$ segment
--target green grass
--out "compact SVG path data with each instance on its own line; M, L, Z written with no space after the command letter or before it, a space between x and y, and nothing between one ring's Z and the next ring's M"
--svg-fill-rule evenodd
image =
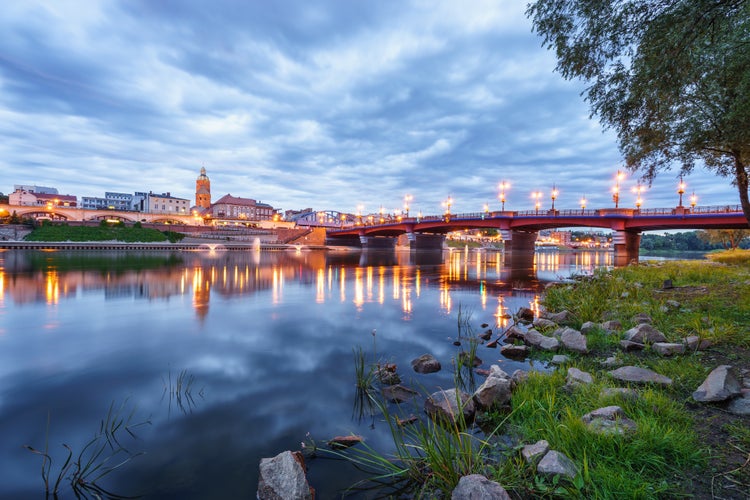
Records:
M25 237L25 241L35 241L58 242L68 241L77 242L106 241L139 242L151 242L178 241L184 237L182 234L171 231L162 232L155 229L118 225L101 225L96 227L82 226L70 226L63 224L46 223L36 228Z

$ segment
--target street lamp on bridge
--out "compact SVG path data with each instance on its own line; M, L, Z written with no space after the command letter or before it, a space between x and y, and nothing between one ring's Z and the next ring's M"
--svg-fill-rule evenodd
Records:
M637 184L634 188L633 186L633 191L636 195L636 208L639 210L642 204L642 201L641 194L643 190L643 186L641 184L639 180Z
M450 218L451 212L451 207L453 203L452 197L450 195L445 202L443 204L446 208L445 214L448 219Z
M615 209L619 208L620 188L620 181L623 179L624 175L619 169L616 175L616 181L615 185L612 189L613 195L613 200L615 204Z
M584 215L587 202L585 195L580 199L580 203L582 211L582 215Z
M685 191L685 183L684 183L682 175L680 175L680 179L678 185L678 190L679 200L678 207L682 207L682 198Z
M506 197L505 190L509 188L510 184L504 180L500 182L499 187L500 191L499 196L499 198L501 202L501 210L504 211L504 206L506 201Z
M404 197L404 209L406 217L408 218L409 214L410 203L413 199L412 195L408 194L407 193Z
M559 193L554 183L553 186L551 193L551 199L552 203L551 207L553 214L555 210L555 201Z
M543 195L541 191L534 191L531 196L534 200L535 198L535 210L537 214L538 214L540 207L540 201Z
M695 207L697 204L697 195L696 197L694 190L690 197L690 200L691 208L695 208Z

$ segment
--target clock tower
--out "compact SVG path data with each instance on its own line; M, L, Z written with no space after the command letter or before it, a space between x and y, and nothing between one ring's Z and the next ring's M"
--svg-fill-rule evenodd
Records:
M202 167L196 183L195 206L205 209L209 209L211 205L210 180L207 176L205 167Z

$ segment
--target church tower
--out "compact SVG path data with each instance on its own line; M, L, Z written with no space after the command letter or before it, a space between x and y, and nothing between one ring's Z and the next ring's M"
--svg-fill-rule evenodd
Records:
M196 181L196 193L195 206L205 209L209 209L211 205L210 180L207 176L205 167L202 167L199 175Z

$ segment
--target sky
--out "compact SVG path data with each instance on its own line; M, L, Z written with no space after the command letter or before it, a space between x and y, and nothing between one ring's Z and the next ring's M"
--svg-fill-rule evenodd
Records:
M533 210L532 192L542 192L541 207L550 208L552 187L558 189L556 208L579 208L583 196L589 208L613 207L612 191L618 169L625 170L613 130L604 130L582 97L585 82L564 80L555 70L555 55L544 47L524 14L526 2L519 0L400 0L396 1L308 0L22 0L4 3L0 20L0 192L11 193L16 183L56 187L61 194L104 197L104 192L152 191L195 200L195 180L205 166L214 200L226 194L259 200L282 210L307 208L367 213L400 211L408 194L411 212L441 213L450 197L454 214L500 209L498 185L507 181L505 210ZM694 192L700 205L738 204L738 193L729 180L699 169L686 178L685 205ZM678 176L675 170L660 174L642 196L644 208L676 207ZM628 173L620 183L620 206L635 206L637 174Z

